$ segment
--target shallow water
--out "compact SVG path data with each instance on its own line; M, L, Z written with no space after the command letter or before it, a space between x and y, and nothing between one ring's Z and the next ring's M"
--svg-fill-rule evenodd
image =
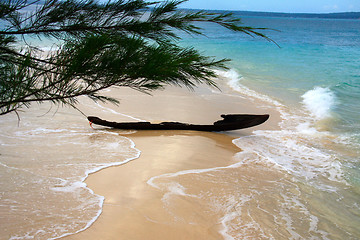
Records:
M65 108L52 111L48 114L49 106L43 104L40 108L21 114L20 122L15 115L3 116L0 120L1 124L0 165L1 213L0 217L1 229L1 239L51 239L80 231L91 225L101 212L103 197L95 194L82 182L89 174L109 166L119 165L139 157L139 151L134 148L134 144L130 139L109 131L94 131L86 126L87 122L78 112Z

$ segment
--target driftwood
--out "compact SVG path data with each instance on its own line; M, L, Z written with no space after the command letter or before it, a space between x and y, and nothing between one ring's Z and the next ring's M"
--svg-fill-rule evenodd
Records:
M263 123L270 117L267 114L263 115L237 114L224 114L220 116L224 119L215 122L210 125L192 124L176 122L163 122L159 123L141 122L112 122L100 119L100 118L92 116L88 117L90 124L94 124L120 129L147 130L185 130L208 131L227 131L240 129L252 127Z

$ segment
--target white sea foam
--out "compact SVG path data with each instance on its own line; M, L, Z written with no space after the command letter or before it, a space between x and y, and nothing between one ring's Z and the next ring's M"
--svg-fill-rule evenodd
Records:
M296 131L298 131L300 133L310 135L314 135L319 134L318 130L314 127L312 126L310 122L302 122L304 123L299 123L296 127Z
M221 226L222 224L222 228L219 232L224 238L226 240L235 240L235 238L231 235L232 225L231 223L242 215L242 206L243 206L252 199L251 195L240 194L242 195L236 197L231 195L228 199L227 197L226 203L221 203L220 206L222 206L222 212L223 210L225 215L220 219Z
M67 132L70 130L66 129L53 129L38 127L38 128L26 131L18 131L14 133L18 136L22 136L30 134L37 135L45 134L50 133L56 133Z
M252 97L261 100L278 107L283 106L281 103L274 99L268 96L252 90L241 83L241 79L243 78L236 70L232 69L231 69L227 71L223 71L217 70L217 74L227 79L227 84L234 90L249 97Z
M158 184L154 183L155 180L161 178L170 178L183 175L190 174L196 174L210 172L219 170L223 169L234 168L238 167L244 163L241 161L238 162L228 166L218 167L202 169L199 169L185 170L173 173L168 173L157 176L155 176L151 178L146 183L155 188L160 189L160 187Z
M180 184L176 182L171 182L166 184L167 192L163 195L162 200L163 202L168 203L170 198L175 195L181 196L196 197L197 197L196 195L188 194L186 192L186 188Z
M281 130L279 131L255 131L253 135L243 137L233 140L234 144L238 146L245 151L255 153L264 161L268 161L273 163L285 170L291 174L301 178L305 178L307 181L316 180L320 175L332 181L344 182L343 174L340 162L330 154L312 146L303 141L300 134L293 131L285 130ZM315 181L318 187L330 191L336 191L333 187L323 185L319 182ZM238 154L243 154L242 152Z
M319 120L331 117L331 112L332 108L337 104L336 95L329 88L315 87L314 89L307 91L303 96L302 94L303 102L303 103L308 111L318 120Z
M235 212L232 212L227 214L222 218L221 219L220 223L221 221L222 228L219 232L224 238L226 240L234 240L236 239L229 234L230 230L229 223L239 215Z
M101 105L98 103L96 103L97 106L108 112L110 112L114 114L119 115L130 118L137 121L146 121L129 115L118 112L110 108L105 107Z
M19 240L30 239L34 239L34 237L30 234L32 233L27 233L26 235L20 236L17 235L13 236L10 237L9 240Z
M76 192L77 189L82 188L86 188L86 184L84 182L78 181L76 182L74 182L68 185L60 186L58 186L51 188L51 190L59 192Z

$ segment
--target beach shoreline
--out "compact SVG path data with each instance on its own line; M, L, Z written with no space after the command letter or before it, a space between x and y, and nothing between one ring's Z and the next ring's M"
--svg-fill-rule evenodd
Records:
M135 148L142 152L139 158L120 166L107 168L90 175L85 182L94 193L105 197L102 212L98 219L87 230L61 239L193 239L218 239L223 237L220 233L223 228L218 214L211 213L197 201L193 202L185 199L177 199L175 205L167 206L166 199L170 194L156 188L150 180L159 176L183 171L207 169L226 167L236 163L234 156L242 150L231 142L236 138L248 135L255 129L277 129L280 117L275 109L263 109L264 103L253 99L247 99L223 85L221 94L205 86L201 86L193 91L172 87L149 96L128 89L115 90L116 94L121 96L121 106L113 111L121 112L124 116L116 116L106 113L104 118L115 121L122 117L131 116L137 119L152 121L172 120L203 124L218 120L223 113L251 113L260 114L271 113L271 119L262 125L257 127L225 133L220 133L189 131L139 131L124 135L134 141ZM179 196L192 189L184 189L180 186L173 186ZM194 183L194 189L202 188L203 182ZM121 130L110 130L116 133L122 134Z
M219 234L216 229L209 230L216 221L216 218L203 220L200 224L187 224L175 218L172 212L168 212L163 205L164 193L149 185L148 181L153 177L173 172L210 167L230 165L232 155L236 153L237 149L235 145L231 146L232 138L226 135L213 133L197 133L184 131L160 133L156 131L147 131L143 133L136 133L129 136L134 142L137 149L141 149L142 153L138 159L118 167L111 167L90 175L85 182L95 193L106 197L102 213L90 228L82 232L63 239L183 239L219 239ZM182 214L192 214L194 210L199 211L198 206L191 206L191 203L185 202L181 208ZM219 153L223 159L216 162L212 161L215 157L219 158ZM205 157L202 153L205 149L209 153ZM216 147L220 143L223 147ZM162 146L162 151L157 147ZM170 157L168 151L172 152Z
M281 47L251 38L244 38L216 26L208 25L204 30L207 37L182 36L181 45L194 47L206 55L232 59L228 71L215 71L219 75L215 80L221 90L202 85L192 91L167 85L163 91L155 91L148 95L126 88L110 88L101 92L120 100L120 106L93 101L86 97L79 97L77 107L82 113L73 108L50 103L32 104L31 108L2 116L0 120L0 175L1 203L0 212L1 238L8 239L150 239L345 239L360 239L360 174L359 170L360 132L358 104L360 93L358 60L360 55L359 21L254 17L243 19L246 26L260 26L281 31L272 31L271 36ZM218 133L183 131L139 131L111 129L93 125L94 129L89 126L86 116L96 116L106 120L119 122L142 121L157 123L165 121L201 124L210 124L220 119L220 114L270 114L270 120L254 128Z

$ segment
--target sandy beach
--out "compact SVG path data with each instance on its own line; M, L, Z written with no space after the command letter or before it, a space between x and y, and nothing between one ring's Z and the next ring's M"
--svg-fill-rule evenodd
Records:
M190 91L186 89L171 87L163 91L154 92L153 96L126 89L114 90L121 99L121 104L117 107L111 107L116 111L136 118L153 122L167 120L172 120L195 123L210 123L217 120L222 113L270 113L271 117L269 121L260 126L249 129L223 133L187 131L139 131L125 135L135 143L135 147L141 151L140 157L124 165L108 168L91 175L87 178L86 183L95 193L105 197L102 213L92 226L82 232L63 239L222 239L220 216L210 211L207 204L197 199L190 199L183 197L195 189L206 189L212 183L189 178L185 180L194 189L184 189L179 185L164 184L174 191L170 194L157 187L160 181L157 177L182 171L223 167L236 163L232 157L241 150L231 142L236 137L248 135L255 129L276 129L279 116L277 112L273 109L266 108L264 103L242 97L225 86L221 87L222 93L215 89L210 89L206 86L201 86L194 91ZM120 117L106 113L98 117L114 120ZM122 130L109 130L116 132L122 135ZM94 125L95 131L102 127Z

